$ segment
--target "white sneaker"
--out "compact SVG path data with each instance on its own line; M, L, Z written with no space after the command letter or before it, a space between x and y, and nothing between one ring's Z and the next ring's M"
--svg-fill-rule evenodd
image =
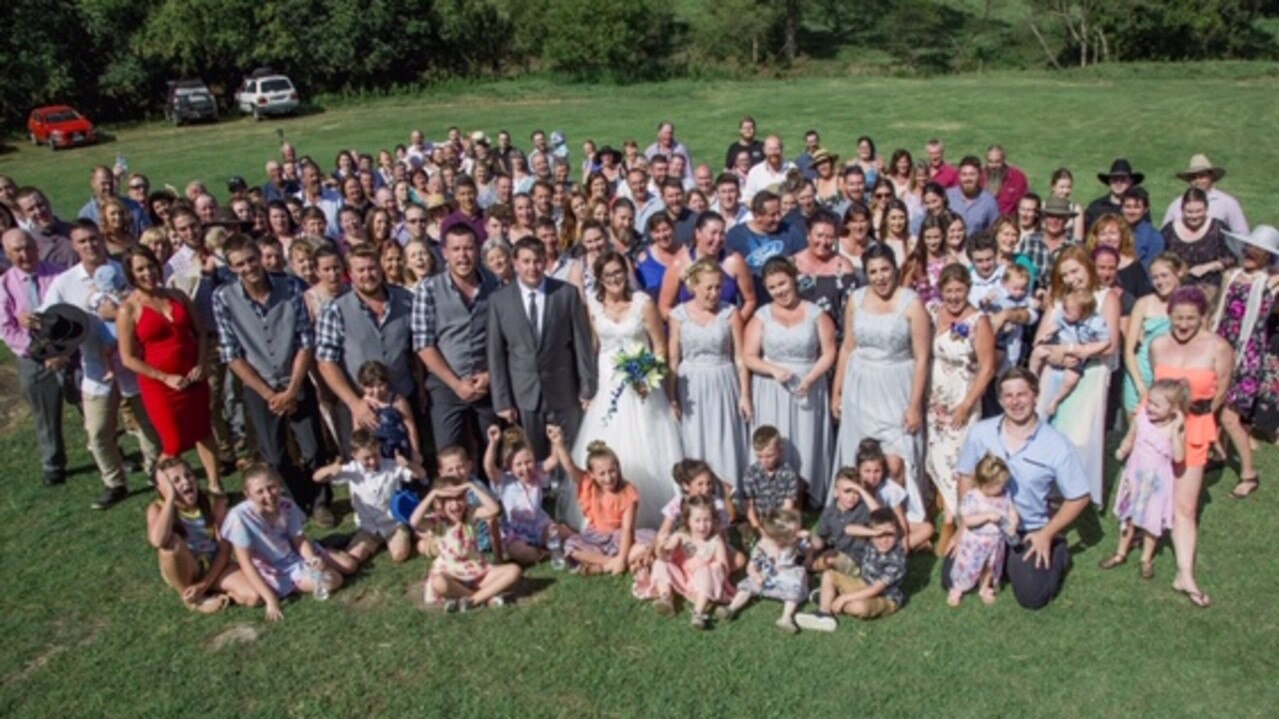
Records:
M826 614L800 613L795 615L795 623L804 630L831 632L835 631L838 625L837 620L832 615Z

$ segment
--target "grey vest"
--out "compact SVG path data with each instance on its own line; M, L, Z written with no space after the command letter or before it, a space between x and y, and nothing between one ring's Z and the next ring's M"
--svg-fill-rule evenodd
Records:
M412 400L415 388L411 360L411 316L412 294L399 286L386 285L388 299L386 318L380 328L375 324L366 308L362 306L357 292L352 291L333 301L342 318L344 330L343 342L344 346L343 363L352 386L358 392L357 379L360 367L367 361L376 360L385 365L390 371L392 389L399 395Z
M299 349L297 339L298 319L292 300L294 289L288 282L267 277L271 288L265 319L258 316L240 281L225 285L218 290L233 322L235 334L245 353L245 360L272 389L281 390L287 387L291 377L294 358Z

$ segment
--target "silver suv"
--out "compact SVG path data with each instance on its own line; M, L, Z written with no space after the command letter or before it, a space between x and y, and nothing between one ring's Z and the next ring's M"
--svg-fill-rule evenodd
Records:
M235 96L236 103L242 113L253 115L254 119L259 120L268 115L283 115L295 112L299 104L299 95L293 84L287 76L276 74L256 74L245 79Z

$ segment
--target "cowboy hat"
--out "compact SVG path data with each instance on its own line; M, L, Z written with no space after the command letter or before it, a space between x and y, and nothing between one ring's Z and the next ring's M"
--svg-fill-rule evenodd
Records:
M427 196L425 203L426 208L428 211L446 207L448 206L447 200L443 194L438 193L434 193Z
M1225 231L1229 247L1236 256L1242 256L1243 250L1243 245L1248 245L1265 251L1273 255L1279 256L1279 229L1269 225L1261 225L1252 229L1251 233L1247 234L1236 233Z
M1225 177L1226 171L1224 168L1215 166L1206 154L1196 154L1190 160L1189 165L1186 170L1176 173L1176 177L1186 182L1190 182L1194 176L1204 173L1210 174L1214 183Z
M1048 216L1072 218L1076 216L1076 211L1072 207L1070 201L1064 198L1053 196L1047 199L1041 212L1044 216Z
M612 156L615 164L621 164L624 158L622 153L614 148L610 145L606 145L596 151L595 158L596 162L601 162L605 156Z
M38 314L39 324L32 332L32 341L29 348L29 357L38 362L43 362L49 359L71 356L87 338L91 320L88 314L78 307L63 302L51 306Z
M1144 173L1134 172L1128 160L1124 158L1118 158L1113 161L1109 173L1098 173L1097 177L1102 184L1110 184L1111 178L1117 176L1121 177L1125 176L1129 177L1134 185L1139 185L1143 182L1145 177Z
M830 152L824 148L819 148L812 153L810 157L810 165L814 167L823 162L831 162L833 167L838 164L839 155Z

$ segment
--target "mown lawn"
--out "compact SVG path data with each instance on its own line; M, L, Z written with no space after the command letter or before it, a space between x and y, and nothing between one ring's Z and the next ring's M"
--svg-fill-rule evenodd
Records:
M1209 475L1201 537L1200 579L1216 606L1199 611L1169 589L1174 558L1162 548L1154 582L1140 581L1135 563L1107 573L1095 568L1117 539L1113 519L1091 519L1072 532L1077 564L1059 601L1037 614L1018 610L1008 594L991 610L970 599L958 611L946 608L932 557L913 559L908 607L890 619L870 624L844 623L836 634L785 637L772 628L778 605L755 605L736 623L701 635L629 598L627 582L532 571L538 590L520 607L455 617L423 613L409 600L408 587L426 574L423 559L397 566L382 558L324 605L305 599L285 604L286 621L268 626L259 610L234 609L211 619L188 613L163 585L143 535L144 494L104 514L86 508L100 488L73 412L67 415L75 474L65 488L42 488L30 422L20 412L0 433L0 716L210 716L559 715L1047 715L1273 716L1279 704L1279 611L1273 598L1278 563L1272 553L1279 455L1269 447L1260 456L1263 491L1247 503L1227 499L1235 472ZM256 179L276 144L275 130L327 163L340 145L374 149L402 141L413 126L438 137L450 123L525 136L535 126L566 130L575 149L587 134L608 142L632 136L647 144L658 119L673 118L696 157L719 161L742 113L755 114L763 131L781 131L797 150L801 132L813 125L845 156L858 134L871 133L884 151L943 136L953 158L1001 141L1039 189L1060 163L1075 168L1083 200L1103 189L1088 178L1122 153L1146 173L1159 212L1181 185L1171 174L1202 150L1231 170L1223 186L1240 197L1252 223L1278 221L1269 193L1279 148L1273 129L1279 78L1270 64L1128 68L1103 74L1011 74L925 80L866 79L664 84L624 88L555 87L532 82L484 86L468 92L337 105L323 113L290 120L183 128L151 125L120 129L115 143L57 154L26 149L0 156L0 172L48 189L60 213L72 216L87 194L87 166L123 155L157 184L201 177L217 188L233 173ZM243 625L261 631L256 641L215 647L215 637ZM11 408L20 402L8 360L0 364L0 392Z

